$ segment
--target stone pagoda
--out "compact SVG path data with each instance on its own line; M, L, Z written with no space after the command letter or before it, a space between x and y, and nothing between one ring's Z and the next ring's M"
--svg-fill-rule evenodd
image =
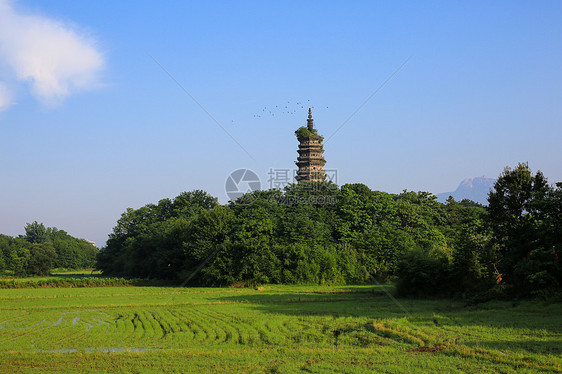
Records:
M307 127L300 127L295 133L299 142L298 153L299 155L296 162L295 162L298 167L298 171L295 178L298 182L303 181L323 182L327 178L323 168L326 162L323 156L324 149L323 148L322 142L324 138L320 135L318 135L317 131L313 126L313 120L310 107L308 113Z

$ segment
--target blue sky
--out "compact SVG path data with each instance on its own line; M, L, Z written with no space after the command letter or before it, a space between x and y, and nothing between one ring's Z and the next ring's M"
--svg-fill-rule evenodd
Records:
M0 233L20 235L26 222L39 221L102 244L126 207L134 208L188 191L202 188L226 203L225 182L230 172L243 167L257 172L266 188L269 169L294 169L297 144L293 131L306 123L307 108L312 105L316 128L329 140L325 146L326 168L338 170L338 184L363 182L373 189L396 193L405 189L437 193L454 190L463 178L480 176L497 177L504 167L527 161L533 170L542 170L551 183L562 181L562 21L562 2L539 2L371 2L317 1L295 2L151 2L0 1L0 162L2 167L0 191Z

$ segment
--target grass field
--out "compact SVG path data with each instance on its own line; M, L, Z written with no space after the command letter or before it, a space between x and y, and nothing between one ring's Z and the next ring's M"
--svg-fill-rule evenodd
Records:
M401 308L377 286L324 287L320 286L266 286L260 289L139 287L0 289L0 371L8 373L26 372L33 369L43 372L294 372L475 372L562 372L562 305L527 301L515 305L510 302L492 302L469 308L459 301L400 299Z

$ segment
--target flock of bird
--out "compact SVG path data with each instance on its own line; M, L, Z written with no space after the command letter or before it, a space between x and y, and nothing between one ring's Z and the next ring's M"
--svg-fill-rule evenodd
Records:
M279 105L275 105L275 107L265 107L259 112L252 117L256 118L260 118L265 116L269 116L273 117L283 115L293 115L303 109L308 109L309 107L314 110L314 106L310 106L310 98L305 102L297 101L296 103L292 103L288 100L286 104Z

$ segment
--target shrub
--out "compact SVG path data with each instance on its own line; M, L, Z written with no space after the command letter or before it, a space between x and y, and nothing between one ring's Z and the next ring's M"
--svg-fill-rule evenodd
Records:
M99 287L139 286L156 285L164 284L161 282L153 282L141 279L109 278L88 277L86 278L56 278L33 280L27 280L17 281L13 279L9 280L0 280L0 289L12 289L35 288L74 288Z
M399 261L397 275L398 275L397 292L401 295L410 295L414 296L431 295L442 295L450 293L449 279L450 281L451 267L449 261L446 255L438 251L428 251L420 249L415 249L405 253L404 257Z

